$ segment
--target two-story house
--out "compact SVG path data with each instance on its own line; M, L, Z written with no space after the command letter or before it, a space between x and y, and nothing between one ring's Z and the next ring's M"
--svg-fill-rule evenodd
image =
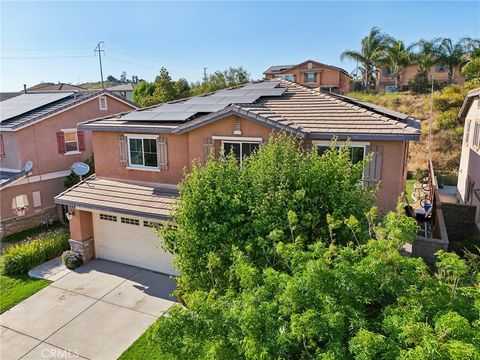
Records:
M117 116L85 122L79 125L80 130L92 132L96 167L96 174L56 197L56 203L68 206L72 248L83 254L85 260L95 257L126 263L175 275L171 255L158 247L160 239L153 231L152 225L169 219L177 194L176 187L181 180L185 168L189 169L193 160L204 162L212 152L217 156L232 151L240 162L267 141L272 133L283 131L302 139L307 147L313 146L322 152L335 136L342 145L347 140L351 141L353 162L361 160L371 152L373 157L364 174L364 182L368 185L379 185L377 204L383 212L395 209L398 197L404 188L406 176L406 163L409 141L417 141L420 136L419 123L410 117L368 104L303 86L288 81L276 79L218 91L212 94L190 98Z
M296 65L276 65L272 66L265 71L264 75L267 80L276 79L283 79L303 85L307 87L318 88L325 91L343 94L349 91L350 83L350 77L347 71L341 68L325 64L310 60L308 60Z
M409 82L416 76L419 70L419 65L416 63L411 63L401 72L397 90L395 77L391 67L385 66L380 67L378 70L376 82L376 89L379 91L383 91L390 92L400 90L407 90L409 86ZM448 66L438 63L430 68L429 74L436 82L444 84L448 82ZM458 67L453 70L452 82L453 84L462 85L466 82Z
M459 170L457 187L460 199L463 203L476 206L475 223L480 233L480 88L469 92L462 106L458 117L465 122L461 157Z
M0 103L0 184L1 212L0 235L4 236L57 219L57 211L53 198L65 189L64 180L71 172L70 168L73 163L87 159L92 153L91 132L77 129L77 124L82 121L93 119L107 115L130 111L136 107L122 98L107 91L88 92L84 91L75 92L69 91L21 93Z

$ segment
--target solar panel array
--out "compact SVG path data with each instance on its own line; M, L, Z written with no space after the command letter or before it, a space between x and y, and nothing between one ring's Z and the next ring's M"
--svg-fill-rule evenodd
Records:
M29 93L20 95L6 100L0 103L0 122L7 120L26 113L59 100L63 99L72 95L74 92L64 92L60 93Z
M281 96L286 90L286 88L277 88L279 82L264 82L260 83L250 83L240 88L219 90L213 94L193 97L187 100L178 102L165 104L146 110L134 111L122 116L122 120L135 121L185 121L198 114L217 112L232 104L248 104L253 103L263 96Z

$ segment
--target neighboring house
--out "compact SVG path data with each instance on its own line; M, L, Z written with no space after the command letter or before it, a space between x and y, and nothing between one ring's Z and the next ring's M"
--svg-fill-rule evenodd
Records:
M64 184L65 177L70 174L70 168L73 163L87 159L92 153L91 133L86 131L77 131L77 123L83 121L135 109L134 105L113 94L106 91L87 92L73 92L23 93L0 103L0 187L1 209L0 235L3 236L23 230L57 218L57 213L53 198L65 189ZM34 164L31 171L26 171L25 164L30 161Z
M96 174L56 197L56 203L68 206L72 248L82 253L86 261L93 256L143 267L169 274L175 274L171 256L158 246L159 239L152 228L155 224L169 219L177 195L176 187L181 180L185 169L189 170L193 160L205 162L210 154L218 156L232 151L240 162L270 138L273 132L285 131L303 140L306 147L315 146L320 151L324 151L335 136L341 146L350 138L352 149L352 161L360 161L371 152L372 160L365 171L363 180L366 185L379 185L377 204L382 211L394 210L399 196L405 185L408 142L418 140L420 136L419 122L407 116L369 104L359 103L351 99L323 92L283 80L247 84L233 89L221 90L209 95L193 97L117 116L85 122L79 125L80 130L92 132L96 170Z
M391 92L397 90L395 86L395 79L391 67L384 66L379 68L376 84L376 90L381 91ZM409 82L417 75L419 68L418 64L412 63L405 68L400 75L399 88L398 90L407 90L409 86ZM435 64L430 69L429 76L433 77L436 82L443 83L448 83L448 67L441 64ZM452 84L463 85L465 81L462 75L459 68L455 68L453 73Z
M480 232L480 88L469 92L464 102L459 114L459 118L465 122L460 164L457 187L460 198L462 202L468 204L476 206L475 222Z
M116 94L121 96L126 99L130 101L133 101L133 91L136 85L137 84L130 83L126 83L107 88L107 91L108 90Z
M62 83L40 83L38 84L33 86L26 89L26 91L31 92L36 92L38 91L43 92L64 91L83 91L87 90L80 86L70 84Z
M297 83L312 88L319 88L325 91L343 94L349 91L350 81L350 77L347 71L341 68L316 62L316 61L309 60L296 65L278 65L272 66L264 72L265 77L267 80L274 79L283 79Z

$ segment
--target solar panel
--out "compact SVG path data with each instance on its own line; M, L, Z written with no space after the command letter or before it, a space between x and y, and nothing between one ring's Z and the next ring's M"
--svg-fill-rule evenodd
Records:
M150 111L134 111L122 116L121 119L124 120L135 120L146 121L151 120L154 116L158 114L158 112Z
M197 113L195 112L165 112L163 113L158 113L150 120L155 121L184 121Z
M231 96L223 97L219 102L219 104L226 104L245 103L252 103L256 101L260 96L256 95L248 95L246 96Z
M248 95L269 96L281 96L286 90L286 88L265 88L261 89L255 89L249 90Z
M224 107L225 109L225 104L193 104L191 108L189 108L189 112L215 112L223 109Z
M192 106L191 104L181 103L172 103L170 104L165 104L155 108L156 113L157 112L182 112L187 110Z
M249 90L247 89L232 89L230 90L220 90L211 95L212 97L227 96L244 96L248 94Z
M73 92L63 93L29 93L20 95L6 100L0 103L0 122L4 121L23 114L54 102L68 97L74 94Z
M251 83L247 84L242 88L245 89L251 89L270 88L274 88L278 86L279 84L279 82L262 82L260 83Z
M199 97L194 97L186 101L185 103L190 104L214 104L218 102L220 100L219 97L205 96L197 96Z

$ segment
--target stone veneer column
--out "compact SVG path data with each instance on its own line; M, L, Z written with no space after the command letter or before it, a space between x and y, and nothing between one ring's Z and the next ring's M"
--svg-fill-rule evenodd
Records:
M90 238L90 239L79 241L71 239L69 241L71 249L72 250L77 252L81 254L84 263L88 262L90 260L94 257L94 242L93 238Z

